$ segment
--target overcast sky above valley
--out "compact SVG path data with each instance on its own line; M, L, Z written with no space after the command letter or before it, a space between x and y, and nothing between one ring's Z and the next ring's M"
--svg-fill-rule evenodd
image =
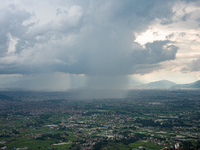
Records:
M33 0L29 1L25 0L1 0L0 11L0 88L18 88L54 90L64 90L81 87L100 88L129 88L134 84L133 80L145 83L164 79L179 83L190 83L200 79L200 0L195 0L108 0Z

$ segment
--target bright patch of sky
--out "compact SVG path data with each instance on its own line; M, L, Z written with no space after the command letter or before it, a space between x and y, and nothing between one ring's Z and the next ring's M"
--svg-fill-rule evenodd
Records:
M188 83L193 82L200 79L199 72L200 71L190 72L187 66L191 65L191 62L200 59L200 28L199 18L200 10L199 6L194 3L186 3L179 1L174 5L173 10L174 14L171 20L164 20L165 21L170 23L162 24L163 20L162 19L157 19L149 26L147 30L141 33L135 33L136 39L134 41L140 43L143 47L147 43L162 40L162 41L167 40L171 40L174 44L180 48L176 54L176 59L169 62L163 62L163 64L167 68L156 71L151 73L143 75L137 75L133 76L141 79L146 82L156 81L166 79L170 80L177 83ZM186 69L184 72L184 68Z

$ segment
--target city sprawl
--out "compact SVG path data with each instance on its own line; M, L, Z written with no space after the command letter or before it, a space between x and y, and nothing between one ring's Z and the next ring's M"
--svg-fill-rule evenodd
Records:
M33 150L37 149L54 150L78 149L83 150L89 149L93 150L108 149L116 150L147 149L151 150L162 149L179 149L174 145L179 143L181 149L200 149L200 90L133 90L128 92L126 98L106 99L78 99L75 92L33 92L1 91L0 96L0 148L11 150L15 149L19 150L28 149Z

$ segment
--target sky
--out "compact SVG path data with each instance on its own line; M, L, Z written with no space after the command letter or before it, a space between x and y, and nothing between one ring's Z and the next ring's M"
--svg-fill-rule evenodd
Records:
M200 0L129 0L124 1L120 0L56 0L34 0L30 1L24 0L1 0L0 13L0 88L9 88L43 90L66 90L86 87L93 89L130 89L136 82L146 83L161 80L168 80L180 84L189 83L200 80Z

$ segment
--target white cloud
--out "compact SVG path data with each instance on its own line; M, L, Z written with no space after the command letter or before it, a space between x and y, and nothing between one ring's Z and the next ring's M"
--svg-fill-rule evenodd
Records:
M8 48L7 53L8 55L13 54L15 53L16 49L16 45L19 39L14 37L9 33L7 34L8 40Z

